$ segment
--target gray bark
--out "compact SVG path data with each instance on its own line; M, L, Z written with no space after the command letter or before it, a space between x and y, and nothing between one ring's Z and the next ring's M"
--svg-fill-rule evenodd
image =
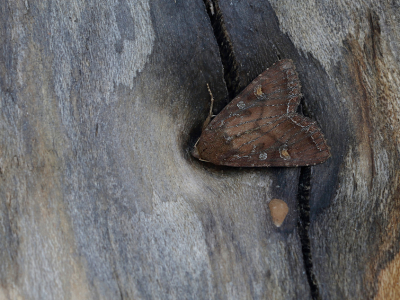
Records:
M400 7L396 2L382 1L255 1L221 1L212 10L221 14L232 47L237 74L235 90L230 88L215 33L203 1L98 0L81 2L57 0L2 0L0 11L1 30L0 75L0 299L311 299L396 299L400 296L399 279L400 131ZM303 110L319 123L331 148L332 159L311 169L309 244L302 244L299 232L298 192L300 168L231 168L214 166L198 161L189 155L208 113L210 97L206 88L209 83L215 99L215 113L259 74L281 58L291 58L296 64L304 96ZM267 203L275 198L285 200L290 212L280 228L273 224ZM308 248L313 268L302 261ZM310 289L307 272L312 272L314 282Z

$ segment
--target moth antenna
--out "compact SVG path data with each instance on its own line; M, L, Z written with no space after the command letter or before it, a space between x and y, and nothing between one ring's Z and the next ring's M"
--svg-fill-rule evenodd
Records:
M210 108L208 116L205 121L203 125L203 130L207 127L211 120L213 107L214 99L210 88L207 82L207 88L210 95Z

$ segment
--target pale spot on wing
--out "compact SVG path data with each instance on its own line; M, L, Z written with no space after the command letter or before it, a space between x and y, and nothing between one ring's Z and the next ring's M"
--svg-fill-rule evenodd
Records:
M255 95L258 96L262 96L263 94L262 87L261 85L257 85L254 90Z
M267 157L267 153L263 152L265 153L260 153L259 155L259 159L262 160L266 160L268 156Z
M241 101L237 103L237 107L240 109L246 108L244 107L246 106L245 103L243 101Z
M279 150L281 158L283 158L285 160L292 158L291 157L289 153L286 145L285 145L281 147L280 146Z

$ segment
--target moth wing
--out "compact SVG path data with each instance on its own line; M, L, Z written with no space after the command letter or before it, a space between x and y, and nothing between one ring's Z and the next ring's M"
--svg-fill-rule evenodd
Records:
M286 167L291 167L313 165L326 161L330 156L330 152L322 133L320 129L314 122L307 118L295 113L276 119L267 126L262 126L250 133L245 134L231 141L229 147L229 151L220 153L218 157L219 164L230 166L250 166L261 167L265 166Z
M253 125L255 121L262 120L268 121L268 119L288 113L295 112L300 102L301 90L300 82L292 60L285 59L278 62L261 74L254 80L234 99L211 121L207 129L212 131L227 128L240 127L239 130L245 130Z
M274 126L278 126L287 119L287 115L296 111L300 100L300 92L301 86L292 60L281 60L270 68L260 75L251 83L216 116L204 130L196 146L196 157L213 163L219 165L230 165L228 158L231 157L243 156L245 160L249 153L243 152L244 148L240 150L241 143L245 143L262 135L264 131L269 132L271 143L274 139L273 135L277 133L272 130ZM245 162L237 159L234 165L238 165Z
M218 165L239 166L288 166L310 165L325 161L330 156L329 149L318 126L308 118L295 113L300 101L300 83L293 64L291 60L282 60L260 75L237 97L228 104L210 123L203 132L196 146L196 157Z
M292 167L309 165L313 165L326 161L330 156L330 152L320 128L314 122L307 118L295 113L274 118L274 120L233 137L225 135L224 133L210 134L205 134L200 147L200 158L218 165L223 165L240 167L242 166L267 167L271 166L278 167Z

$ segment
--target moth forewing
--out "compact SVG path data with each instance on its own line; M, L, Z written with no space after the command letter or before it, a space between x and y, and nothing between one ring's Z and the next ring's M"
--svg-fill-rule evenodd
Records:
M278 62L261 74L251 83L217 115L205 127L191 154L200 160L219 165L242 167L290 167L310 165L325 162L330 156L330 152L320 128L313 121L295 112L300 102L301 92L300 82L292 60L285 59ZM214 100L209 89L212 101ZM211 119L210 114L207 120Z

